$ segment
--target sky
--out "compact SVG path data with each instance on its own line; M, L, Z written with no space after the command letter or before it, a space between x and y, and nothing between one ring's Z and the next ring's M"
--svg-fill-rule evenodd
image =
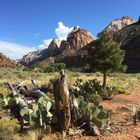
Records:
M29 52L44 49L42 48L47 48L50 42L54 38L58 38L62 40L66 38L68 33L70 33L74 26L79 26L89 31L95 36L101 31L113 20L125 16L129 16L137 20L140 15L140 0L0 0L0 51L12 59L18 59Z

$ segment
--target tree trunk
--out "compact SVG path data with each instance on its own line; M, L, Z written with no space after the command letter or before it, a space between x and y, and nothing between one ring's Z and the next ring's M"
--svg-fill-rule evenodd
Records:
M53 86L54 96L55 100L56 112L58 116L58 120L59 122L58 121L61 130L67 130L69 128L71 119L70 105L69 92L67 84L67 81L65 75L61 75L61 77L54 82Z
M106 72L104 72L103 75L103 86L105 89L106 85Z

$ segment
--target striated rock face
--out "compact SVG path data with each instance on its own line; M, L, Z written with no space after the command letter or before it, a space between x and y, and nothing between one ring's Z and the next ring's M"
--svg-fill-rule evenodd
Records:
M16 64L15 62L11 60L7 57L1 53L0 54L0 67L8 67L13 68L17 65Z
M69 44L71 49L79 50L80 49L94 40L96 39L92 36L92 34L91 33L84 29L78 28L80 27L75 27L72 32L68 35L67 40L67 41Z
M116 33L114 35L114 39L119 42L121 43L121 48L125 50L125 58L124 63L128 66L128 70L126 71L131 72L140 72L140 23L139 21L135 23L122 29Z
M47 51L48 51L50 55L52 55L56 53L58 53L56 52L60 50L61 40L57 39L53 39L49 46L48 47Z
M64 58L67 54L68 53L62 53L65 50L68 50L64 52L68 52L70 55L71 51L72 53L80 49L94 40L95 40L91 33L84 29L78 28L80 27L75 27L72 31L68 36L66 41L62 41L58 39L53 39L49 46L45 49L41 51L32 52L26 55L21 59L21 63L28 66L31 66L44 60L52 56L60 55L61 56L61 52L62 54Z
M26 65L30 64L33 60L38 59L40 57L39 53L40 55L40 51L33 51L35 52L31 52L24 56L23 57L20 61L21 64Z
M24 56L23 57L20 62L21 64L26 65L26 66L35 64L37 62L49 57L54 55L57 54L60 50L60 48L61 40L55 39L53 39L47 49L43 49L45 50L31 52Z
M135 20L127 16L125 16L119 19L114 20L103 30L111 33L115 33L121 29L136 22Z
M57 55L57 54L61 52L61 50L62 50L60 46L61 44L61 40L57 39L53 39L48 47L48 48L45 49L40 52L40 58L39 58L41 61L51 56Z

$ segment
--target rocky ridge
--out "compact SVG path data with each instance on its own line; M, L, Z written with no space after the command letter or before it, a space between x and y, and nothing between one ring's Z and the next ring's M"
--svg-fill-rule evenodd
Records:
M68 36L66 42L65 40L61 41L56 39L51 42L48 48L41 51L36 54L34 53L28 54L25 58L29 58L27 56L32 57L31 61L30 61L29 65L35 64L37 66L36 64L40 64L42 65L39 65L44 67L54 63L64 62L67 66L67 68L85 68L87 64L88 57L87 50L88 46L93 45L94 45L95 41L95 39L87 30L79 28L80 27L75 27L71 33ZM110 32L113 36L115 41L117 41L120 45L121 49L125 49L125 58L124 62L128 67L128 72L140 72L140 17L137 22L133 19L127 16L125 16L112 22L106 27L104 31ZM27 61L24 61L26 65L27 65Z
M123 18L113 20L113 21L103 30L108 32L111 33L115 33L123 28L136 22L135 20L127 16L126 16L122 17Z
M1 67L5 67L8 68L6 67L13 68L16 66L16 63L7 57L2 53L0 53L0 69Z
M21 59L20 63L24 65L29 66L35 65L35 64L40 62L50 57L56 56L57 55L61 55L61 52L63 55L64 56L68 55L62 52L65 51L63 52L67 52L68 50L69 54L74 52L80 49L94 40L95 40L95 36L94 38L91 33L84 29L78 28L80 27L75 27L72 31L67 37L67 38L66 42L65 40L53 39L49 46L45 49L41 51L32 52L26 55Z
M121 49L125 50L125 58L124 62L128 67L127 71L130 72L140 72L140 21L137 21L137 22L120 30L114 34L114 39L121 44Z

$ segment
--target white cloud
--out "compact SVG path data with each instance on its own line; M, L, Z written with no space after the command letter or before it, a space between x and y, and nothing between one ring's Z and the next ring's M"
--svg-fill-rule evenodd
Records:
M22 56L32 51L35 51L36 49L32 47L28 47L23 45L18 44L4 41L0 40L0 52L1 52L5 55L12 59L18 59L24 57Z
M33 51L40 50L47 48L48 48L49 44L51 43L52 39L46 39L44 40L43 40L41 44L35 47L31 47L22 45L15 43L5 41L1 40L0 41L0 52L1 52L7 56L12 59L18 59L24 57L22 56L28 53ZM66 40L67 36L73 29L73 27L68 27L63 24L63 22L58 22L58 26L55 30L56 37L61 40ZM33 35L35 36L33 37L37 38L41 35L40 33L37 33Z
M59 38L61 40L66 40L67 36L73 29L73 27L68 27L63 24L63 22L58 22L58 26L55 30L55 32L57 36L57 38Z
M58 26L55 30L56 37L61 40L66 40L67 39L67 35L73 30L73 27L68 27L63 24L63 22L58 22ZM36 47L37 49L41 50L47 48L48 48L49 45L53 39L47 39L43 40L43 43L42 43Z
M37 49L41 50L47 48L48 48L49 44L51 43L52 39L45 39L42 44L38 45Z
M61 40L66 40L67 39L67 35L73 30L73 27L68 27L63 24L63 22L58 22L58 26L55 30L56 37ZM37 49L41 50L47 48L48 48L49 45L53 39L47 39L43 40L43 43L37 46Z

